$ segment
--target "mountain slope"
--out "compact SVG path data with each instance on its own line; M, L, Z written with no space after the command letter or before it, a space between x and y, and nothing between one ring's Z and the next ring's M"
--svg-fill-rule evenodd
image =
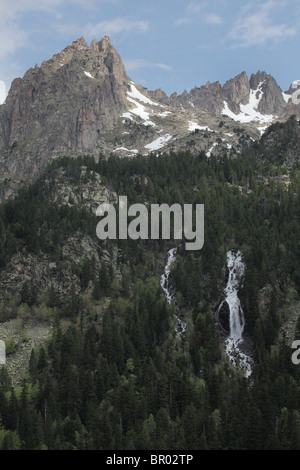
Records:
M292 348L280 337L280 327L289 329L289 338L296 336L300 273L299 238L299 170L292 170L288 189L278 178L285 169L278 165L274 168L246 154L234 159L206 157L205 153L178 152L130 159L113 157L96 161L91 157L57 159L37 181L16 198L0 205L1 251L0 301L1 321L13 318L22 338L19 343L8 343L11 365L23 347L32 321L41 322L52 332L48 340L33 350L24 379L12 375L18 391L11 387L10 376L1 368L0 407L1 420L0 448L53 449L173 449L299 449L299 367L291 362ZM188 253L179 240L100 240L96 238L94 210L98 202L114 202L118 194L128 194L129 203L205 203L205 241L203 249ZM228 313L225 308L220 319L218 307L223 300L227 280L226 251L241 250L246 267L244 281L239 293L245 315L245 330L254 362L251 379L247 380L238 368L230 363L224 349L224 326L228 321ZM169 250L175 246L177 250L176 261L172 266L169 282L176 299L176 305L168 305L160 283ZM176 330L175 315L182 317L187 325L183 336ZM283 130L274 127L272 140ZM267 155L268 141L265 137L265 151Z
M257 72L248 79L245 71L221 86L219 82L195 88L179 96L175 93L168 97L162 90L150 91L132 82L127 74L121 58L106 35L99 43L94 39L89 47L82 37L50 59L27 71L23 78L15 79L5 102L0 108L0 158L2 198L10 197L26 181L31 181L41 173L49 161L63 155L76 156L89 153L98 159L100 152L107 157L113 153L122 156L146 155L154 151L176 151L184 149L197 152L203 150L208 156L228 154L235 156L241 152L246 140L258 139L268 125L277 120L285 120L292 114L299 114L298 93L299 83L295 81L287 92L283 93L273 77L263 72Z
M0 110L0 139L4 168L7 173L30 177L39 174L45 167L49 159L59 154L76 152L81 153L95 151L103 133L115 127L121 113L126 109L125 101L128 79L120 57L110 43L109 38L105 37L98 43L94 41L88 46L83 38L79 39L51 59L42 63L41 67L36 67L27 71L23 78L14 80L5 103Z

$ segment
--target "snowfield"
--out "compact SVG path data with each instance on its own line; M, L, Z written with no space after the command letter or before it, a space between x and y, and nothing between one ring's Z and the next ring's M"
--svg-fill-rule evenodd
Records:
M211 157L212 152L214 148L215 147L219 145L217 144L219 143L215 142L206 154L206 155L208 158Z
M128 112L123 113L121 117L126 118L133 120L133 115L137 116L143 120L145 126L151 126L155 127L157 125L152 121L150 120L149 115L151 111L147 110L144 104L152 106L158 106L158 104L154 102L145 96L140 92L138 90L132 82L131 86L131 90L127 92L127 98L135 107Z
M152 142L146 145L145 144L145 148L151 151L159 150L161 148L173 137L169 134L167 134L163 136L158 138Z
M261 89L264 82L260 82L256 90L250 90L249 103L245 105L240 104L240 113L236 114L229 109L228 103L224 100L224 106L222 114L231 118L236 121L243 123L257 122L262 124L267 123L271 123L276 116L270 115L265 115L261 114L258 110L258 106L262 98L263 94L262 89Z
M84 70L85 75L90 78L94 79L94 78L89 72L85 71Z
M131 82L131 91L128 91L127 94L129 97L135 100L137 100L146 104L148 104L154 106L158 106L158 103L156 103L151 100L145 96L140 92L138 90L133 82Z
M189 121L189 126L188 130L191 132L195 131L196 130L202 130L210 132L214 132L209 127L205 126L201 126L196 123L197 122Z

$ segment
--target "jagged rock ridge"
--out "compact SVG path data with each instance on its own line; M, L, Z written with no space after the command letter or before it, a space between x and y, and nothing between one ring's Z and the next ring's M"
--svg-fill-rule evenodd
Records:
M256 140L270 123L282 119L286 119L292 114L300 115L298 92L300 82L294 82L284 94L272 76L260 71L250 77L244 72L222 85L218 82L210 83L179 95L174 93L169 97L161 90L151 91L133 83L128 76L121 58L106 35L100 42L93 40L90 47L82 37L42 64L28 70L23 77L14 80L6 100L0 108L0 157L2 190L2 199L11 196L23 180L30 181L42 172L50 160L62 155L92 154L97 158L101 152L107 156L113 153L124 156L133 156L139 153L146 154L152 151L189 149L197 152L203 150L208 157L214 154L239 153L242 147L240 132L236 133L237 124L244 130L245 138Z
M14 79L5 104L0 109L0 143L1 155L5 157L5 170L9 173L27 175L34 175L40 173L47 163L49 155L77 152L85 153L95 151L103 133L116 125L120 115L126 108L126 95L128 79L121 58L111 44L107 36L98 43L94 40L89 48L84 38L79 39L48 61L27 71L23 78Z
M274 78L265 72L258 71L256 74L252 74L249 80L246 71L229 80L222 86L219 82L211 83L209 82L200 88L196 87L191 90L190 93L185 92L181 95L174 94L170 97L173 105L179 107L192 108L190 107L200 106L210 112L217 114L226 114L226 110L224 110L224 102L226 102L230 111L237 115L241 112L241 106L247 106L251 99L252 93L258 101L257 111L264 115L272 115L279 118L282 117L286 104L287 94L284 94ZM288 94L291 94L289 90Z

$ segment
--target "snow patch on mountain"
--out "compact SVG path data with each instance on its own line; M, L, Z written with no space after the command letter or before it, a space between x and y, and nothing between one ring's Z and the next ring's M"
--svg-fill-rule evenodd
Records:
M133 115L137 116L143 120L145 126L151 126L155 127L157 125L152 121L150 119L150 114L153 114L153 111L148 109L145 105L152 106L159 106L158 104L148 98L139 91L136 87L133 82L131 82L130 89L127 93L127 97L128 101L134 105L135 107L129 111L125 113L123 113L121 117L126 118L133 120Z
M136 106L128 112L123 113L121 117L126 118L133 120L133 115L140 117L144 122L144 125L147 125L155 127L156 125L155 123L151 121L149 117L149 113L143 105L136 101L130 98L127 99Z
M94 77L89 73L91 72L84 71L84 74L88 77L94 79Z
M131 90L127 92L127 95L131 98L135 100L137 100L146 104L148 104L154 106L159 106L158 103L156 103L144 95L138 90L133 82L130 83Z
M300 84L300 80L297 80L293 82L291 88L295 90L291 95L290 98L291 96L292 101L295 105L299 105L300 103L300 88L299 90Z
M125 147L119 147L115 149L114 148L114 153L119 152L129 152L127 153L131 155L135 155L139 152L138 151L137 149L128 149Z
M171 111L164 111L163 113L159 113L158 116L162 117L166 117L170 114L172 114Z
M269 126L269 125L266 125L264 126L257 127L257 128L260 132L262 136L268 128Z
M156 139L152 142L146 145L145 144L145 148L151 151L159 150L160 148L164 147L164 145L173 137L169 134L165 134L165 135Z
M149 114L144 106L135 100L128 98L128 100L136 106L136 107L130 110L130 114L134 114L139 117L143 120L145 121L149 121ZM123 116L125 117L124 114Z
M189 121L189 125L188 129L191 133L192 132L196 130L202 130L210 132L214 132L209 127L205 126L201 126L196 123L197 122Z
M207 153L206 154L206 155L208 158L211 157L213 149L214 149L214 146L215 148L218 144L216 141L211 147Z
M243 123L257 122L262 124L266 123L270 123L274 120L275 116L262 114L258 110L258 106L261 100L263 95L262 86L264 82L260 82L256 90L250 90L249 101L247 105L240 104L240 113L236 114L229 109L228 103L224 100L224 106L222 114L231 118L236 121Z

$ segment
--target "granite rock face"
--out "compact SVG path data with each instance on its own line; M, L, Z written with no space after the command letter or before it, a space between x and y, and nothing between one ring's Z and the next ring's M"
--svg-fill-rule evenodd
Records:
M236 105L242 104L245 105L249 102L250 84L246 72L243 72L236 77L227 81L224 85L222 89L222 95L225 100Z
M199 88L193 88L189 93L185 92L181 95L171 95L173 105L181 106L187 108L191 107L191 101L195 106L199 106L209 112L215 114L222 114L224 106L224 100L228 105L229 109L235 114L239 114L241 110L239 105L245 105L249 104L251 97L251 92L254 93L255 98L260 98L257 109L260 113L267 115L273 115L279 118L283 116L286 112L287 104L283 96L283 92L273 77L265 72L258 71L256 74L252 74L249 80L246 71L229 80L222 86L218 82L212 83L208 82L206 85ZM295 113L294 107L292 111L288 115ZM290 90L289 94L296 90Z
M0 201L15 195L20 187L39 176L51 160L64 155L75 157L85 154L93 155L97 159L101 153L108 158L112 154L124 157L133 157L138 154L146 155L154 151L167 151L189 150L195 152L204 151L208 157L228 153L233 156L241 152L244 144L240 136L241 129L247 139L258 139L267 127L276 120L285 120L294 114L300 117L300 82L294 82L284 94L272 76L260 71L248 78L245 71L221 85L218 81L194 88L179 95L175 93L168 97L162 90L151 91L132 82L128 76L120 56L106 35L101 41L93 40L89 47L84 38L78 39L50 59L28 70L23 77L14 80L6 100L0 107Z
M192 109L199 108L215 115L220 114L223 106L222 99L222 87L218 81L213 83L207 82L206 85L199 87L194 87L189 93L185 92L179 96L175 93L171 95L170 100L171 104L175 107L180 107Z
M0 109L0 150L3 162L3 170L9 174L17 174L34 176L43 170L51 157L65 153L93 153L99 147L104 134L116 126L120 115L126 108L126 95L129 80L120 56L113 47L108 37L104 37L100 42L93 41L90 48L82 37L49 60L27 71L23 78L14 80L5 103Z
M286 105L282 92L275 79L270 75L266 74L266 72L260 72L260 71L255 74L252 74L250 78L250 89L255 90L261 89L261 99L258 105L258 109L262 114L273 115L281 116Z

